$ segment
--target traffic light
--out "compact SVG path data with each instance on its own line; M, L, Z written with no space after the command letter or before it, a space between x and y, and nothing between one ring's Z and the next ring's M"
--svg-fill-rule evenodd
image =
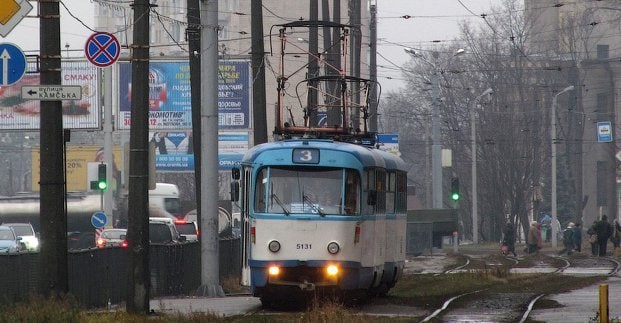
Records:
M454 201L458 201L460 197L459 186L459 179L455 177L451 179L451 199Z
M100 190L106 190L108 186L107 181L106 175L107 169L106 164L102 164L104 163L98 165L98 175L97 188Z

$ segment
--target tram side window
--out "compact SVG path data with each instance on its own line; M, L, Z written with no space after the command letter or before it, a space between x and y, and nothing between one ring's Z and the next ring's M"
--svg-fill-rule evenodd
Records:
M389 213L395 213L395 202L396 180L396 175L394 172L390 172L388 173L387 174L387 178L386 201L386 212Z
M387 179L386 178L386 171L383 169L376 169L376 182L377 198L377 202L375 208L375 213L381 213L385 212L386 208L386 188L387 190L386 183Z
M345 207L344 205L345 214L352 215L359 214L358 209L359 200L360 192L360 179L358 173L354 170L346 170L345 201Z
M366 203L362 206L363 210L363 214L370 214L374 213L374 207L377 201L376 200L376 195L372 196L370 193L376 189L375 169L365 169L364 193L366 196ZM373 202L371 199L375 199Z
M257 174L255 185L254 204L254 208L255 212L263 213L266 212L266 203L265 199L266 193L266 174L267 169L263 167Z
M398 172L397 174L396 181L397 185L396 186L397 193L396 204L396 212L403 213L407 211L407 174L404 172Z

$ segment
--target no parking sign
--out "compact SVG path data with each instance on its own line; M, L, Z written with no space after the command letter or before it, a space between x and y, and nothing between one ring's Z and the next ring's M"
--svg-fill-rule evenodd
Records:
M89 37L85 46L85 54L87 59L93 64L99 67L106 67L111 65L116 62L120 54L120 43L114 35L106 32L97 32Z

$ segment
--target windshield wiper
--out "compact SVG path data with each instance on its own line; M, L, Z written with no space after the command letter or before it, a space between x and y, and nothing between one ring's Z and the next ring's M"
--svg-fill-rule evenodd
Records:
M281 201L277 195L276 194L272 194L271 196L273 200L275 200L277 204L281 207L284 213L288 216L290 215L290 212Z
M317 203L316 203L309 198L306 194L303 194L303 201L308 203L313 210L322 216L325 216L325 214L317 205Z

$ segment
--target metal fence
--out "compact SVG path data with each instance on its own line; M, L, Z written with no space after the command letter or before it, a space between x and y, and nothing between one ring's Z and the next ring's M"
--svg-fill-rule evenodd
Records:
M125 301L128 281L129 251L122 248L104 248L68 252L68 275L69 293L75 297L80 304L86 307L104 307L110 302L114 304ZM151 279L151 297L192 295L201 284L200 243L192 242L179 245L151 245L149 255ZM24 299L36 292L39 285L40 266L38 253L8 254L0 254L0 302L12 302ZM239 277L241 269L240 264L240 239L222 239L220 243L220 280L229 277Z

